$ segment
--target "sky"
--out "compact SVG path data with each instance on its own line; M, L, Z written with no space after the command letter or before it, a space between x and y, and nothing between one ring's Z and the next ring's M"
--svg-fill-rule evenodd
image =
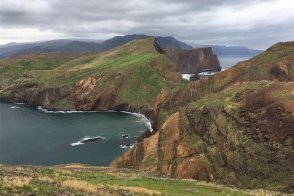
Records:
M141 34L165 36L172 36L189 44L200 45L206 44L219 45L241 45L256 49L264 49L277 42L294 40L294 0L177 0L67 0L0 0L0 43L37 41L57 39L91 39L104 40L116 36L130 34Z

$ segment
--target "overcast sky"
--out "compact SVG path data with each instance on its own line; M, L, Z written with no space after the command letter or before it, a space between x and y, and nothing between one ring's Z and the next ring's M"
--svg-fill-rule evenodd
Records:
M173 36L182 41L192 44L243 45L258 49L264 49L276 42L294 40L294 0L185 0L83 0L0 0L0 44L4 44L10 42L20 42L70 38L107 39L117 35L136 34L142 34L166 36Z

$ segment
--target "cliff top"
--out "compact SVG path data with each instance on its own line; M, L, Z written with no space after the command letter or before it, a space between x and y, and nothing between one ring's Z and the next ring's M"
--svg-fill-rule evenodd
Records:
M273 45L269 48L265 51L271 51L287 49L294 49L294 41L290 41L286 42L280 42Z

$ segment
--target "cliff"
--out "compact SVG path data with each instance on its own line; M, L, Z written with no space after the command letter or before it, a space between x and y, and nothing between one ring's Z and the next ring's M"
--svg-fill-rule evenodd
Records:
M213 54L212 50L209 46L208 48L202 48L187 50L180 50L173 48L169 48L165 49L166 54L169 59L176 64L177 69L183 74L192 74L204 71L220 71L221 69L219 61L216 55Z
M112 166L117 167L126 167L157 172L162 175L179 178L191 178L210 181L214 180L244 188L262 188L292 192L293 188L294 136L294 81L293 73L294 67L294 51L293 42L280 43L272 47L262 54L247 61L241 62L232 68L196 82L189 83L186 89L180 92L173 98L174 102L173 106L164 108L173 114L167 117L156 133L143 139L124 155L113 161Z
M113 161L112 166L118 168L124 167L146 171L151 171L158 175L180 178L192 178L202 180L216 181L244 188L263 188L289 192L293 191L293 162L294 98L293 94L294 84L294 49L293 42L276 44L263 53L247 61L241 62L232 68L195 82L183 81L175 65L192 62L194 55L193 51L176 51L172 57L172 52L165 51L155 42L154 38L135 40L124 45L101 53L79 55L47 54L28 56L0 61L0 97L2 101L24 102L32 106L41 105L48 109L79 110L120 110L142 112L152 121L154 132L146 131L135 146L122 156Z
M151 119L155 128L157 124L157 111L162 101L172 89L182 85L181 77L172 64L164 55L162 50L154 40L154 38L147 38L149 39L135 40L124 45L102 53L78 55L77 56L60 54L46 54L32 55L10 59L0 61L1 69L0 92L1 100L6 101L23 102L33 106L41 105L46 108L54 110L120 110L141 112Z

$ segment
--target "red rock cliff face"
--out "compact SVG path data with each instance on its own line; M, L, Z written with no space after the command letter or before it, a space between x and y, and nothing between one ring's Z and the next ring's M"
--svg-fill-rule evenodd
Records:
M208 48L201 48L189 50L180 50L172 48L167 48L166 51L166 55L169 59L175 63L179 71L183 74L192 74L204 71L211 70L220 70L221 68L217 56L213 54L212 50L209 46Z
M152 134L146 135L131 149L126 153L112 162L113 167L124 167L155 172L155 174L179 178L191 178L199 180L216 180L223 183L245 188L262 188L287 192L293 192L294 132L294 52L293 43L281 43L274 46L262 54L247 61L241 62L232 68L204 79L192 83L181 91L177 92L174 96L161 105L164 110L170 112L168 116Z

